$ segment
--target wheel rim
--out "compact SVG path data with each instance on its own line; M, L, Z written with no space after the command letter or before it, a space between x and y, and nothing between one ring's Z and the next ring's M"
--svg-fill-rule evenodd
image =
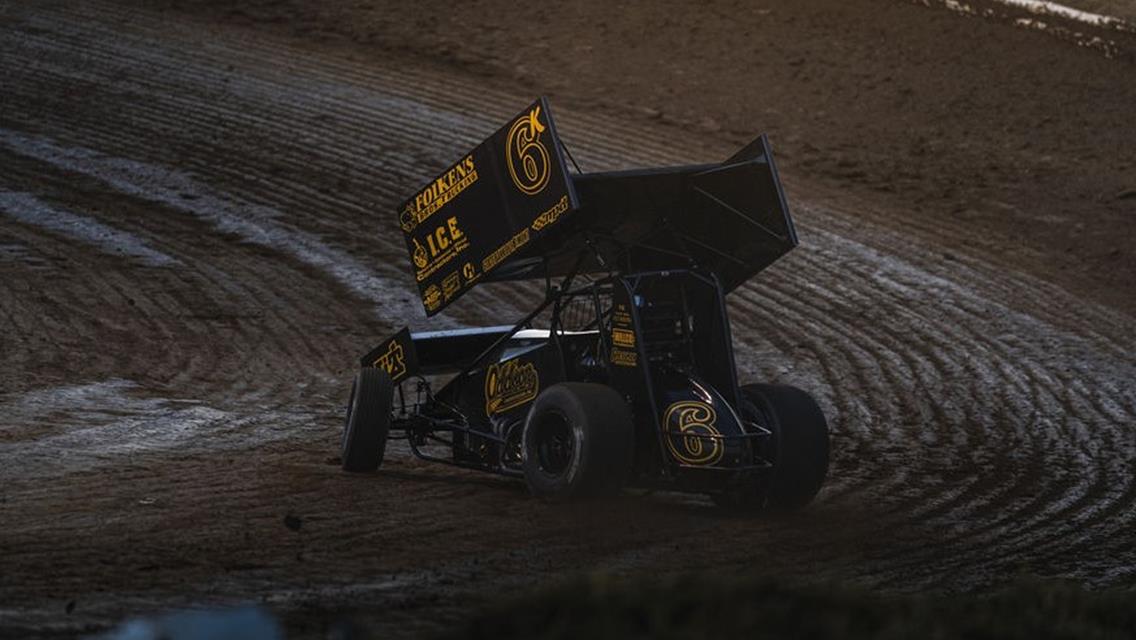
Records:
M561 475L569 468L574 454L575 440L571 423L562 413L555 411L549 411L542 415L536 425L535 440L535 450L538 466L542 472L555 476Z

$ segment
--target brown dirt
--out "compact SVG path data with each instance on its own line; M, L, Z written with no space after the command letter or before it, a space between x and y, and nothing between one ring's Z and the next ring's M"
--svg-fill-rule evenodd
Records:
M133 615L183 606L263 601L302 634L315 635L341 612L386 635L411 635L448 625L486 602L557 576L595 570L642 575L692 569L849 582L888 591L981 590L1024 572L1067 577L1093 585L1132 585L1136 559L1127 539L1136 519L1133 266L1136 81L1132 35L1108 31L1112 49L1077 47L1069 38L1016 27L1010 9L982 19L904 2L713 3L695 13L682 4L645 11L603 3L506 10L505 4L383 3L202 2L143 9L128 3L0 3L0 578L0 635L73 634ZM532 501L518 483L419 464L396 447L378 475L345 477L334 461L347 382L356 356L403 322L425 327L393 228L394 203L539 92L550 93L563 136L587 170L693 162L723 157L758 131L770 132L801 229L802 247L736 294L731 305L742 378L791 382L816 393L831 420L835 450L830 482L813 508L790 520L726 519L700 498L664 495L566 507ZM529 303L513 289L473 292L430 327L495 322Z
M856 194L886 207L885 220L900 214L936 238L944 220L964 229L964 237L951 239L982 257L995 251L1032 272L1041 272L1076 293L1133 309L1136 225L1136 127L1132 127L1132 105L1136 103L1136 35L1051 19L1049 33L1015 26L1012 21L1032 14L992 2L970 2L977 12L988 8L997 15L982 20L912 2L866 0L783 3L717 0L692 11L685 2L619 5L596 1L517 9L510 2L460 3L429 1L409 4L362 2L243 2L236 9L206 11L207 15L295 36L366 59L369 52L405 52L490 78L522 92L549 94L560 103L654 119L722 141L744 144L759 130L770 134L786 174L841 201ZM1095 35L1113 44L1112 57L1063 38L1060 29L1080 33L1085 43ZM207 0L170 0L173 5L199 11L232 4Z

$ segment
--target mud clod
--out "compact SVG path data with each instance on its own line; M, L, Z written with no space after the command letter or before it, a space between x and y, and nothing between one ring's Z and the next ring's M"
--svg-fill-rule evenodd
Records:
M297 532L301 530L303 523L303 519L299 516L289 514L284 517L283 522L284 524L289 530Z

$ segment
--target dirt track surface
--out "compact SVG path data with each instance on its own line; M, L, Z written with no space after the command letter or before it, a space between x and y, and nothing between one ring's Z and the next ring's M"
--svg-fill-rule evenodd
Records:
M788 139L787 175L803 246L732 297L732 319L742 379L792 383L816 393L834 429L832 479L813 508L793 519L726 519L698 497L627 496L607 505L548 506L529 498L519 483L418 464L395 447L380 474L347 477L334 461L348 383L357 355L403 323L425 327L393 221L395 203L531 99L530 85L458 73L405 52L357 56L274 29L255 29L93 2L50 4L0 3L0 580L0 633L12 636L102 628L129 615L193 605L263 602L311 633L340 611L387 635L411 635L456 621L481 603L561 574L592 570L645 573L703 569L853 582L886 590L982 589L1027 572L1103 585L1135 583L1136 467L1136 323L1122 299L1133 290L1121 267L1073 248L1058 261L1085 263L1089 276L1113 270L1112 288L1081 298L1063 268L1035 268L1027 254L1049 255L1056 230L1017 246L990 215L938 216L893 207L903 194L869 199L873 179L835 176L822 159L815 182L803 157L805 131ZM588 170L707 161L725 157L737 147L734 133L566 98L553 106L562 135ZM431 327L480 324L518 315L532 299L513 288L474 291ZM1084 209L1124 251L1131 251L1131 200L1111 198ZM1066 182L1038 179L1044 193L1074 203L1081 173ZM1134 93L1131 62L1097 57L1084 65L1119 64L1117 94ZM1095 55L1050 38L1030 46L1056 47L1054 58ZM1102 144L1134 133L1085 127ZM1120 169L1091 178L1119 191ZM1101 162L1131 168L1131 156L1115 155ZM967 18L929 13L934 22Z

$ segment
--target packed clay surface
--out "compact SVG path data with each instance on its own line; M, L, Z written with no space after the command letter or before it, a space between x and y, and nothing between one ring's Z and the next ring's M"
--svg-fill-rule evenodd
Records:
M1028 13L990 1L965 14L932 3L873 0L681 3L649 10L587 2L509 10L510 3L110 2L0 4L0 636L26 637L102 630L133 616L192 606L261 603L297 632L315 635L343 616L391 638L447 627L486 603L562 576L592 571L644 575L695 570L857 584L886 592L983 591L1025 574L1068 578L1092 586L1132 585L1136 569L1131 533L1136 527L1136 137L1136 37L1128 31L1050 20L1059 30L1025 26ZM833 431L830 479L813 506L791 518L729 518L700 496L627 493L612 502L551 506L529 497L522 482L419 463L394 441L378 474L345 475L337 457L347 396L358 357L403 324L418 329L496 324L523 315L541 296L537 284L482 286L427 323L396 224L397 204L539 94L549 95L561 136L585 171L718 161L761 132L771 135L802 246L731 295L730 312L740 378L796 384L817 396Z

